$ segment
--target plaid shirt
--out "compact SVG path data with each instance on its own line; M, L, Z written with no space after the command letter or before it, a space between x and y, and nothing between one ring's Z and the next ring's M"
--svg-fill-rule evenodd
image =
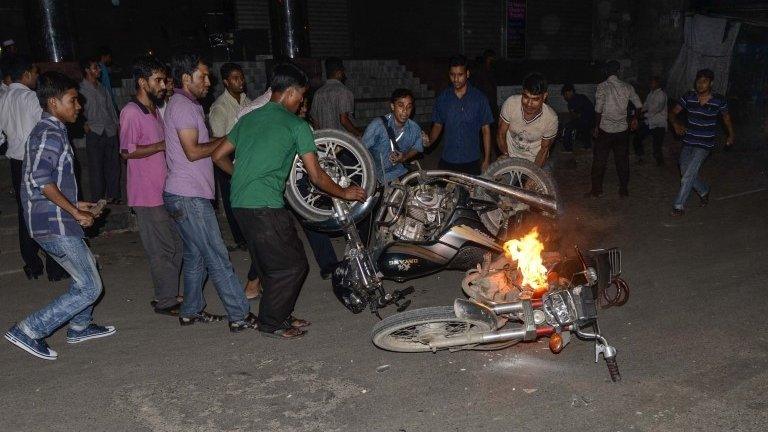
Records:
M34 128L26 142L22 181L21 198L27 228L32 238L41 238L53 235L83 237L83 230L73 217L42 194L42 188L49 184L55 184L66 198L73 204L77 202L78 191L73 168L73 150L69 142L66 127L62 122L44 111L41 119Z

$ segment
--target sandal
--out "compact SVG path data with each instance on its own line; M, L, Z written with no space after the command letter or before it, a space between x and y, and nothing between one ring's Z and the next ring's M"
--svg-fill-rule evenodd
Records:
M288 320L293 328L302 329L310 326L312 324L309 321L295 317L296 316L290 315L292 316L289 316Z
M278 329L272 332L260 331L260 335L267 337L286 340L297 339L302 337L308 332L297 327L292 327L288 329Z

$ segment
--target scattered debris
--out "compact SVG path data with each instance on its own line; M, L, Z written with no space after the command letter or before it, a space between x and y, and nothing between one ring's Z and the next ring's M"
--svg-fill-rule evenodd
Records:
M390 369L391 366L388 364L384 364L386 365L382 365L376 368L376 372L384 372Z
M528 394L530 394L534 393L538 391L538 389L532 388L534 389L524 388L523 391Z
M582 408L580 407L585 407L591 404L594 400L586 397L574 394L572 394L571 401L571 406L573 407Z

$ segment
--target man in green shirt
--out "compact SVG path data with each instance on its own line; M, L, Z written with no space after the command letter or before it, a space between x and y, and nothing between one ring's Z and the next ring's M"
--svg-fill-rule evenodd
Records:
M304 248L297 234L290 211L285 208L283 198L284 188L296 155L300 155L311 183L330 195L347 200L365 201L365 191L357 186L341 187L332 180L319 165L312 131L307 123L295 115L301 104L308 87L308 77L299 67L288 63L275 66L270 86L272 90L270 102L242 117L231 130L226 139L211 156L220 169L232 175L231 200L234 214L245 236L252 259L262 280L263 292L260 303L259 328L266 335L287 339L303 336L308 322L291 316L308 268ZM234 151L236 165L228 158Z

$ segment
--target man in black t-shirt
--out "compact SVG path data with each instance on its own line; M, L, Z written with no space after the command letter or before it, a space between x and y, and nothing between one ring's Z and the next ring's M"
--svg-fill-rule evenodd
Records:
M594 117L594 105L585 95L576 93L573 85L567 83L562 86L561 93L568 104L568 108L572 118L563 126L563 146L565 151L572 152L574 143L579 132L584 136L583 147L586 149L591 148L590 131L593 127Z

